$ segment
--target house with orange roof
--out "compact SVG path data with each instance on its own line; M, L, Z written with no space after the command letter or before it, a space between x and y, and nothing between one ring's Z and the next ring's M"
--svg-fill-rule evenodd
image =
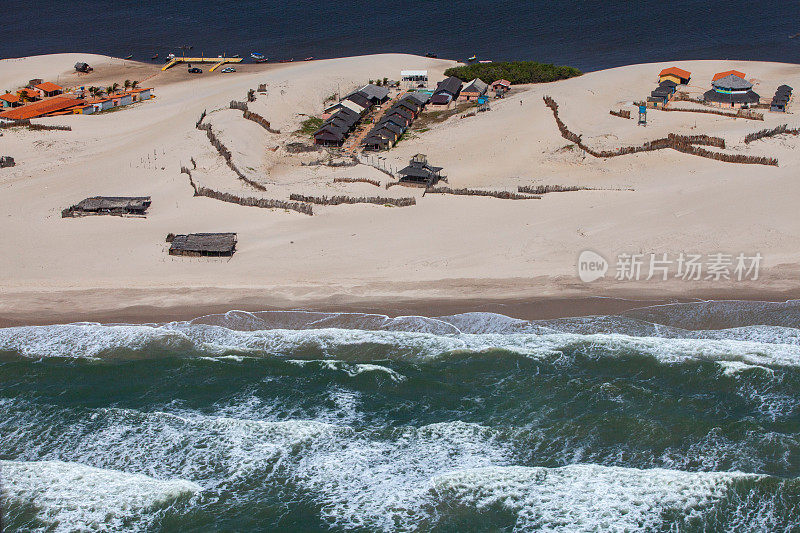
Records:
M51 97L59 95L63 93L63 87L51 82L43 82L33 86L33 89L37 91L41 97Z
M2 102L2 107L5 109L13 107L18 107L22 105L22 103L19 96L13 93L7 93L0 95L0 102Z
M743 79L746 78L746 74L742 72L734 70L730 70L728 71L720 72L714 75L711 82L715 82L730 75L733 75Z
M85 101L64 96L57 96L52 98L32 103L11 109L0 113L0 118L15 120L22 120L35 118L49 115L56 112L74 108L85 103Z
M674 66L662 70L659 75L659 83L663 83L665 81L669 81L673 82L677 85L687 85L691 77L691 72Z
M17 94L21 102L32 102L40 100L41 97L39 92L33 89L28 87L24 87L24 88L17 90Z

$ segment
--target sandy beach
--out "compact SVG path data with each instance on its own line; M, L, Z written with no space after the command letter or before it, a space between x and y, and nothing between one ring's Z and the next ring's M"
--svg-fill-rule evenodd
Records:
M67 86L104 85L133 78L154 89L155 99L109 113L45 118L36 122L71 126L72 131L2 130L0 154L15 157L15 167L0 169L0 209L5 253L0 256L0 325L86 320L151 322L234 309L309 308L325 310L382 310L398 314L438 314L439 310L488 310L533 318L610 312L659 302L710 299L786 300L800 296L800 219L796 216L798 136L778 136L745 145L744 135L783 124L800 127L796 113L765 113L763 122L707 114L649 111L647 128L609 114L610 109L628 109L651 92L660 69L675 65L693 72L687 92L695 98L708 89L714 72L735 69L745 72L759 94L769 97L779 84L800 85L799 65L729 61L691 61L626 66L549 84L516 87L507 98L492 101L490 112L462 118L458 113L402 140L392 151L380 153L382 164L399 169L417 152L445 170L450 187L516 191L517 186L558 185L602 189L548 194L537 200L508 200L423 193L423 189L332 183L335 177L366 178L387 182L389 176L367 165L336 167L310 164L322 154L296 155L284 149L289 142L309 141L292 134L308 116L319 116L329 95L343 94L374 78L397 79L402 69L428 69L434 82L455 62L396 54L270 65L241 65L235 74L208 73L192 77L183 67L161 72L160 67L81 53L0 60L0 87L11 89L37 77ZM614 280L613 272L593 283L581 283L576 271L578 255L588 249L610 259L621 254L760 253L764 258L757 281ZM667 149L604 159L582 153L563 138L542 98L546 94L558 101L561 119L597 150L640 144L672 133L723 137L727 153L778 158L778 166L728 164ZM401 208L376 205L314 206L313 217L285 210L252 208L195 196L181 166L197 163L192 177L202 185L233 194L288 199L289 194L414 196L417 205ZM238 233L237 253L228 260L168 256L167 233L231 231ZM61 219L61 209L94 195L153 197L147 218L93 217ZM195 124L203 110L248 177L267 188L263 193L248 187L232 173ZM267 87L249 106L282 133L269 133L227 106L261 84ZM75 61L89 61L96 70L87 76L70 72Z

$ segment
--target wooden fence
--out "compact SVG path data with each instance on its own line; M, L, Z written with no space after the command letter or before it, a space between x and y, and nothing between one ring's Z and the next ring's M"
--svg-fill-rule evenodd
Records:
M747 144L763 138L773 137L781 134L800 135L800 129L794 128L788 128L788 124L784 124L771 129L764 129L747 135L744 139L744 143Z
M203 186L198 186L194 181L192 175L191 170L184 166L181 166L181 173L187 174L190 184L194 191L194 196L206 197L222 201L250 207L284 209L296 211L303 214L313 216L313 209L311 205L304 203L274 199L251 197L244 197L211 189Z
M301 202L305 202L320 205L331 205L352 204L365 203L381 205L390 205L398 207L403 207L416 205L416 201L414 197L397 198L379 197L356 197L340 195L331 197L325 196L318 197L312 196L306 196L298 194L291 194L289 199Z
M614 116L626 119L630 119L631 117L631 112L628 110L620 110L616 111L614 110L610 110L609 113Z
M380 181L364 178L354 178L338 177L333 179L333 183L365 183L380 187Z
M520 200L531 199L540 199L540 196L525 194L520 194L508 191L495 191L463 188L455 189L447 187L427 187L424 193L439 194L466 195L471 196L477 196L492 197L502 199Z
M258 124L263 128L271 133L280 134L280 130L276 130L271 128L270 122L260 115L249 110L246 102L230 101L230 108L243 111L243 118L254 122Z
M639 146L629 146L611 150L598 151L591 148L582 141L582 136L571 131L559 117L558 104L550 96L543 96L544 104L550 108L553 114L558 128L563 138L572 142L580 148L594 157L601 158L606 158L635 153L659 150L669 148L680 152L721 161L745 164L756 164L777 166L779 162L775 158L741 155L734 155L714 152L700 148L694 145L704 145L725 148L725 142L722 138L705 135L698 135L688 136L670 133L667 138L662 138L649 141Z

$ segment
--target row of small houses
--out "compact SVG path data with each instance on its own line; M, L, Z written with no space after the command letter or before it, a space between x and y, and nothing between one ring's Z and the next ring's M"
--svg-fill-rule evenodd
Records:
M671 67L661 71L659 75L659 84L657 88L653 90L647 100L648 105L655 108L666 105L675 93L679 85L685 85L689 83L691 77L691 73L677 67Z
M771 111L780 112L786 112L786 107L792 96L793 88L785 84L778 87L771 102L770 109Z
M152 95L152 88L139 88L105 96L87 99L62 94L17 107L13 106L0 114L0 118L11 120L22 120L47 116L54 116L70 114L89 114L150 99Z
M426 93L410 92L391 106L369 132L362 143L363 147L368 150L382 150L392 147L422 111L430 98Z
M363 116L375 106L383 103L388 99L389 89L372 84L368 84L351 93L341 100L325 109L323 116L325 120L320 128L314 134L315 144L329 146L341 146Z

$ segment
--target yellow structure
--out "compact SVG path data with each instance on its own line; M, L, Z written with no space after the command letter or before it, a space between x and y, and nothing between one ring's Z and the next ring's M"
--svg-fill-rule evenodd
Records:
M195 57L176 57L164 65L161 70L164 71L179 63L215 63L210 70L211 73L220 66L226 63L237 63L242 61L242 58L225 58L217 57L213 58Z

